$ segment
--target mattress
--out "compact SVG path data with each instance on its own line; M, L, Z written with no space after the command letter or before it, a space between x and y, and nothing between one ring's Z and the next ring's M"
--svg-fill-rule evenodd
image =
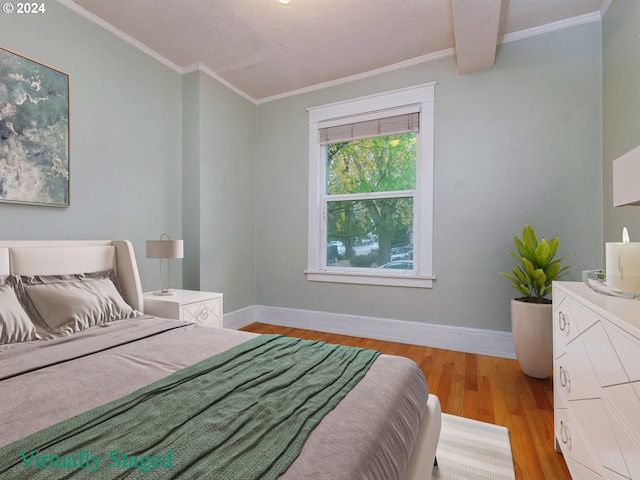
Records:
M253 333L207 327L173 320L144 316L96 326L75 334L54 339L0 347L0 446L6 445L56 423L121 397L181 369L254 338ZM429 395L423 374L415 363L403 357L380 355L363 378L311 433L298 457L280 478L292 480L305 479L375 479L388 480L404 478Z

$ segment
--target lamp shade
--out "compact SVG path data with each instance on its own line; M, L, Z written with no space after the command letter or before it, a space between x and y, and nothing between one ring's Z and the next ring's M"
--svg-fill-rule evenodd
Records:
M623 155L613 162L613 203L615 207L622 206L640 206L640 145L634 149Z
M146 258L169 259L176 259L183 258L183 240L173 240L168 239L164 240L150 240L146 242Z

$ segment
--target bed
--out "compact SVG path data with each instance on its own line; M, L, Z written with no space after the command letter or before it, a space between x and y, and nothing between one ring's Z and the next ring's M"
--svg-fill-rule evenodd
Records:
M202 408L197 418L206 417L193 433L183 434L181 451L166 447L180 429L171 423L188 412L211 391L222 389L225 381L252 382L269 374L277 362L262 356L248 364L242 355L280 348L336 348L278 337L204 326L144 315L143 296L133 248L129 241L0 241L0 313L18 302L32 323L15 327L19 332L0 346L0 470L32 478L37 473L52 478L78 472L74 465L94 474L145 476L141 461L152 462L153 478L231 478L241 468L257 468L254 453L271 468L254 478L311 479L430 479L440 432L440 403L430 392L418 366L406 358L345 349L339 355L351 355L347 363L356 365L355 357L367 364L343 384L340 400L325 400L325 413L314 412L315 423L299 419L308 431L286 441L288 446L275 453L278 461L261 458L285 440L270 437L312 403L288 391L301 405L289 407L289 401L275 400L268 411L261 401L271 395L272 387L240 408L240 400L228 400L250 420L241 420L240 414ZM143 410L129 412L137 427L113 427L118 440L90 436L67 458L51 444L51 438L69 438L71 430L90 431L79 419L104 418L106 411L133 404ZM64 323L70 304L65 288L100 288L100 294L117 298L106 316ZM198 394L193 387L178 389L167 413L158 413L134 395L162 396L175 385L197 377L203 382ZM212 446L230 422L239 422L252 433L244 440L252 447L220 444L220 450ZM287 350L278 357L293 364L281 367L290 373L316 354L303 353L298 360ZM158 436L154 448L137 449L141 429ZM311 368L301 375L305 389L317 379ZM245 381L238 373L228 373L228 379L217 373L232 367L253 378ZM134 464L112 467L128 453ZM105 459L102 468L95 464L100 452ZM248 422L260 422L264 416L266 424L247 427ZM191 374L198 367L209 376ZM123 451L112 457L115 444ZM274 465L286 465L275 475ZM231 394L215 394L227 401ZM63 460L75 463L59 468ZM5 338L12 327L3 326ZM203 456L198 447L208 451L208 457ZM244 384L229 390L245 390Z

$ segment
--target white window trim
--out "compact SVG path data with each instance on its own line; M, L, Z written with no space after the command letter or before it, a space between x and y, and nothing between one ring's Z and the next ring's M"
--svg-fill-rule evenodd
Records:
M431 288L435 279L432 268L433 244L433 183L434 161L434 116L435 82L384 93L309 108L309 174L308 267L305 271L308 281ZM364 119L372 119L416 111L420 113L420 132L418 145L416 201L418 216L414 216L414 246L417 261L412 272L392 272L386 269L331 268L324 265L322 251L326 251L326 237L323 233L322 205L324 182L324 161L319 143L319 128L329 126L350 123Z

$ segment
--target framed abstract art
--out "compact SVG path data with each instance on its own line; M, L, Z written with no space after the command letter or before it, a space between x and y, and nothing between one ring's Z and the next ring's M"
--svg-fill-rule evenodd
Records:
M69 75L4 48L0 46L0 202L6 202L63 207L69 207Z

